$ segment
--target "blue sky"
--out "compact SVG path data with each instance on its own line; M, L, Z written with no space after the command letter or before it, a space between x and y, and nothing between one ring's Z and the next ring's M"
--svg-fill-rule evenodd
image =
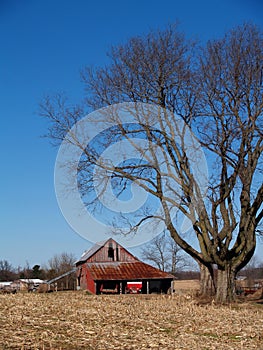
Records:
M173 0L110 1L58 0L0 0L0 40L1 44L0 65L0 89L1 123L0 135L1 169L1 208L0 230L1 234L0 259L6 259L15 266L19 265L24 266L27 261L31 265L44 263L56 253L71 252L78 256L92 244L83 239L70 228L60 212L56 200L53 182L54 167L57 150L49 144L47 139L41 138L46 130L45 121L38 116L38 104L44 95L62 91L75 101L82 97L83 87L79 78L80 69L87 65L107 64L107 52L110 46L123 42L129 37L145 33L152 28L164 28L167 24L179 21L181 30L189 37L193 37L204 41L220 36L227 30L246 21L251 21L263 28L263 7L260 0L224 0L204 1L188 0L183 1ZM262 244L258 249L258 254L262 249Z

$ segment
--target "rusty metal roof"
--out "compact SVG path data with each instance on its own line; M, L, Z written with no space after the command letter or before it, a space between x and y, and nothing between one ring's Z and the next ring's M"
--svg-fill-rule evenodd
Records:
M91 275L92 279L96 281L103 280L125 280L130 281L135 280L158 279L173 279L174 276L151 266L140 261L133 262L111 262L99 263L95 262L91 263L85 263Z

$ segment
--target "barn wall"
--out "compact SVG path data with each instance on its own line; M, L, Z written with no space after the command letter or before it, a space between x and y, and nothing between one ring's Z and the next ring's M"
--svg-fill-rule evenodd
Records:
M82 265L78 267L77 276L78 283L78 287L83 290L86 290L87 288L87 281L86 276L85 267L86 266Z
M96 287L95 283L90 274L88 268L86 271L87 286L87 290L91 292L92 293L96 294Z
M83 264L83 265L79 267L79 273L78 275L80 279L80 289L90 291L90 292L95 294L96 292L96 287L95 283L92 278L90 273L85 264Z

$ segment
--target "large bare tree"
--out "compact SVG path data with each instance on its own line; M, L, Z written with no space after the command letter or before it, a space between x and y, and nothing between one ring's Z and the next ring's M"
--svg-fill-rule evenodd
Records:
M201 265L202 292L207 293L208 277L212 280L217 302L228 302L234 300L234 280L238 271L247 264L253 255L256 245L256 233L263 215L262 204L263 193L262 176L262 110L263 106L262 85L263 52L262 35L253 25L244 25L226 34L223 39L209 43L200 56L178 31L176 27L170 27L164 31L150 32L147 36L133 38L125 44L113 48L110 53L111 63L103 68L86 68L82 74L86 92L84 108L77 106L71 109L60 96L46 99L41 106L41 114L47 116L51 122L49 136L53 139L76 144L83 153L78 165L79 173L78 182L83 198L88 199L93 183L94 167L102 168L108 176L97 175L102 195L108 183L113 181L120 196L130 183L134 182L160 204L162 211L157 215L147 208L141 212L141 217L131 221L134 230L152 219L163 221L171 236L180 247ZM100 110L98 124L111 122L113 126L98 135L91 145L83 145L70 130L86 110L95 110L109 105L113 108ZM109 158L101 157L102 153L111 143L126 140L137 151L137 160L126 160L116 165ZM198 169L198 162L202 165L202 155L197 143L189 130L193 130L204 147L207 156L209 175L207 189L205 193L205 169ZM132 114L133 122L123 123L114 104L126 101L126 113ZM185 216L193 229L186 235L181 233L179 222ZM137 137L147 142L134 142ZM179 214L174 216L175 208Z
M263 120L263 40L262 35L254 25L246 24L227 33L223 39L209 42L203 53L200 62L200 76L198 80L201 86L199 128L199 135L204 145L211 155L211 164L214 168L211 178L208 207L203 210L200 222L195 228L197 235L202 232L201 244L206 246L207 263L217 265L217 292L218 300L229 300L233 299L234 281L236 273L246 265L254 254L256 243L256 236L263 214L262 202L263 188L262 180Z

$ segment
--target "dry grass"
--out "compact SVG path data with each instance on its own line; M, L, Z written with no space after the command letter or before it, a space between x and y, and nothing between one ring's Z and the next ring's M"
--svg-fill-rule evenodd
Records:
M198 291L200 288L200 281L198 280L174 280L173 283L173 289L176 291Z
M249 349L263 350L263 305L249 304L236 304L231 306L203 305L197 305L194 299L181 296L172 297L153 295L149 296L141 295L90 296L83 292L61 292L48 294L32 294L0 295L0 306L1 310L0 325L0 348L5 350L12 349L38 349L97 350L118 349L122 350L137 349L187 349L206 350Z

